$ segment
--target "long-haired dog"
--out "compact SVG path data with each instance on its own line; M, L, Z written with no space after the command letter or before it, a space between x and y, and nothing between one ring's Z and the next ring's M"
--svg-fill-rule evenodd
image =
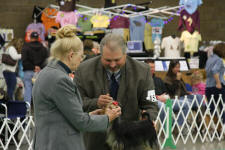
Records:
M201 133L204 135L208 132L206 130L208 129L209 136L211 136L211 138L216 131L216 136L220 136L220 135L222 132L222 126L219 122L218 127L217 124L219 120L217 115L216 114L213 118L210 114L210 112L211 111L207 110L205 118L203 118L206 126L202 127ZM207 140L210 141L210 139L207 135Z
M152 150L153 144L157 145L157 135L154 126L153 122L150 119L150 117L148 113L144 113L141 118L147 118L136 121L129 121L121 120L121 118L118 118L114 120L108 129L107 134L107 138L106 143L110 146L112 150L120 150L131 149ZM115 107L115 105L119 105L117 104L119 103L115 102L111 104L107 107Z

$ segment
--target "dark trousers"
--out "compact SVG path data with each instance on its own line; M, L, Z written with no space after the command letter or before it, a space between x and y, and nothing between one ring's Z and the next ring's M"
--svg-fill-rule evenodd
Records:
M3 71L3 75L5 79L7 86L7 93L9 100L13 100L14 91L16 86L17 81L16 77L16 73L14 72L7 71Z
M212 113L217 110L215 110L215 105L216 103L217 105L217 103L219 99L219 94L222 94L223 103L225 104L225 84L224 86L223 84L221 89L217 89L216 87L210 87L206 88L206 96L207 98L209 103L212 103L210 105L210 109L211 113ZM223 112L222 118L224 125L225 123L225 112ZM223 108L223 105L221 101L218 106L219 106L220 110L224 109ZM214 99L215 104L214 104L213 102L211 102L211 95L214 95Z

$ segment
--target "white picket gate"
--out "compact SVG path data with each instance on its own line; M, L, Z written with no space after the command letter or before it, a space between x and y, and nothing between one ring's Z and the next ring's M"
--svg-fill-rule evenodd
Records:
M196 96L191 103L188 103L189 107L187 114L185 115L182 110L184 106L184 102L183 104L178 103L180 108L180 110L174 113L173 110L171 117L169 114L169 108L165 107L161 107L156 121L158 137L158 142L162 150L166 146L172 146L177 144L181 140L185 145L189 139L194 143L196 143L197 139L200 139L202 143L209 142L216 140L221 141L225 132L225 127L222 121L222 112L225 111L225 107L221 95L217 103L215 103L213 95L209 103L206 104L205 108L203 108L203 101L199 104L197 103L197 109L193 110L191 109L195 102L197 102ZM35 123L34 122L33 116L29 115L24 119L19 118L12 120L5 118L1 120L0 129L0 149L7 150L11 144L14 146L16 150L21 150L21 147L25 145L26 149L32 150L33 139L33 135ZM219 108L219 102L224 106L222 110L217 109L213 112L209 113L209 107L212 102L215 106L215 108ZM178 119L181 114L184 119L182 126L178 124ZM160 119L160 114L162 111L166 112L164 120ZM182 131L185 129L189 132L184 135ZM219 119L216 121L212 120L216 117ZM177 98L173 101L179 101ZM187 101L186 97L183 101ZM19 131L18 137L16 136ZM173 107L175 103L171 106ZM171 123L171 126L168 124Z

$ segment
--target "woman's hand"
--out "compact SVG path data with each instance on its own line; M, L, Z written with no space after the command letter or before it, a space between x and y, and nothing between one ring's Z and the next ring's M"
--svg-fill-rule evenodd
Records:
M121 114L121 109L118 105L117 107L112 109L108 108L106 108L105 112L106 116L107 114L109 118L109 122L111 122L115 119L119 117Z
M177 72L176 78L177 80L181 80L182 76L182 73L181 72Z
M35 66L34 72L38 72L36 73L40 72L41 68L39 66Z
M89 112L89 115L100 115L104 114L104 110L102 109L97 109L91 112Z

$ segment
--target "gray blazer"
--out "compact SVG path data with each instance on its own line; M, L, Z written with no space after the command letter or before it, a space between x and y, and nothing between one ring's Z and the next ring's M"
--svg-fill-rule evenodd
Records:
M127 56L126 63L124 67L122 67L118 93L117 100L120 104L122 111L121 120L128 120L132 121L134 120L138 120L140 116L140 109L146 109L150 114L152 119L155 119L157 117L158 109L157 104L146 100L147 95L147 91L154 89L154 83L150 73L150 69L148 65L142 62L137 61ZM78 68L75 74L75 81L82 96L84 101L84 107L85 111L91 111L97 108L97 100L100 95L103 94L109 93L109 85L107 77L106 72L101 63L101 56L96 57L88 60L82 63ZM108 150L105 142L106 136L105 138L105 133L101 132L102 133L88 133L85 138L85 142L87 150L94 150L92 149L101 150Z
M105 115L89 115L88 113L84 113L82 107L82 100L76 85L68 75L64 68L60 65L54 59L40 72L36 81L34 85L32 93L33 95L34 110L35 126L34 149L37 150L84 150L83 137L82 132L85 131L93 132L94 131L103 131L107 129L108 123L108 117Z

